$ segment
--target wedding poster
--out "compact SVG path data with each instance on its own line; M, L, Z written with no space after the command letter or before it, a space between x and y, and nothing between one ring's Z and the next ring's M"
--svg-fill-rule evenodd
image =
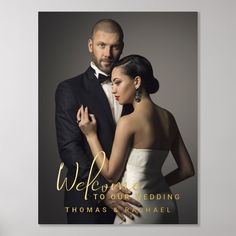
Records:
M152 202L152 207L141 208L140 214L163 215L171 214L171 209L159 203L163 201L169 202L174 201L177 206L178 224L198 224L198 218L198 132L198 57L197 24L198 16L196 12L39 12L39 116L39 184L39 215L38 220L39 224L66 224L68 211L74 218L87 219L80 224L98 224L100 223L89 223L91 218L101 218L100 224L112 224L117 209L112 210L103 203L106 196L107 186L98 181L100 172L94 161L87 159L76 163L76 152L71 151L74 144L80 143L80 149L79 153L90 152L83 141L74 139L65 144L69 149L58 148L58 129L57 118L62 119L62 128L73 134L79 128L76 122L76 115L75 111L80 107L73 107L73 112L68 108L68 118L56 113L57 94L65 80L75 78L88 70L91 60L88 44L92 29L95 23L102 19L111 19L115 21L121 26L124 36L124 47L120 58L133 54L141 55L148 59L152 65L154 75L159 81L159 90L151 95L153 102L159 106L171 112L174 117L193 164L195 175L169 187L172 193L166 194L153 192L140 196L133 196L139 201L141 197L144 202ZM178 168L177 161L170 151L162 167L163 177ZM99 105L100 97L93 96L95 106ZM69 127L68 120L75 123L73 128ZM77 200L73 199L77 192L81 192ZM112 138L106 140L112 147ZM159 224L166 224L169 222L160 220ZM66 140L67 133L59 138ZM70 103L64 102L63 105L70 107ZM150 221L143 224L158 224ZM74 164L68 159L73 156ZM63 153L66 153L66 158L62 160ZM72 93L70 100L74 104ZM89 162L89 168L83 168ZM68 165L71 169L68 176ZM80 179L80 176L88 176ZM63 100L63 93L60 94Z

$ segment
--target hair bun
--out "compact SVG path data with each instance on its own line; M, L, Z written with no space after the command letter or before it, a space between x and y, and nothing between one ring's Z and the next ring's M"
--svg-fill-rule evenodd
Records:
M139 55L130 55L123 58L119 61L116 63L114 67L118 66L122 66L124 74L128 75L129 76L134 79L136 76L140 76L142 80L141 84L144 88L148 94L154 93L158 91L159 87L159 83L157 79L154 77L151 63L144 57Z
M159 81L154 77L153 77L149 79L144 82L147 93L152 94L152 93L156 93L159 89Z

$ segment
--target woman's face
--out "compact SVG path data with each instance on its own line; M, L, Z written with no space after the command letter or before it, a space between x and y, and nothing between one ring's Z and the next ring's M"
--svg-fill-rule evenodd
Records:
M134 99L135 93L135 83L134 79L130 78L129 76L124 74L121 66L117 67L115 67L112 71L112 79L111 77L112 83L112 93L114 94L115 98L121 105L126 104L132 104Z

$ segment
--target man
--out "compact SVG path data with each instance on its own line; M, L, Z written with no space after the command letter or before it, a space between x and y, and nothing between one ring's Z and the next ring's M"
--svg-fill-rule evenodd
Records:
M89 177L94 178L99 182L99 186L108 184L106 180L100 175L96 176L98 171L95 165L91 168L93 158L88 143L77 125L76 114L81 105L89 107L89 112L95 114L97 121L97 129L99 138L106 154L110 157L114 136L116 123L120 116L131 112L130 107L120 106L113 96L111 89L111 83L107 76L110 75L114 63L118 61L123 49L123 31L118 23L109 19L98 21L94 26L88 43L88 47L92 60L90 67L82 74L74 78L64 81L58 85L56 93L56 125L58 146L60 155L62 160L68 169L67 177L68 181L68 187L72 185L75 179L75 174L78 170L78 177L75 186L82 182L86 184ZM75 224L102 224L113 223L115 215L114 210L125 221L124 215L132 218L133 208L131 204L139 206L138 202L131 198L127 198L127 194L131 192L127 189L109 188L108 191L100 188L95 190L90 187L86 193L86 188L73 188L69 191L65 191L65 204L68 223ZM117 200L118 196L123 196L123 199ZM102 192L105 196L105 199L102 198ZM93 170L90 177L90 169ZM77 162L80 168L76 165Z

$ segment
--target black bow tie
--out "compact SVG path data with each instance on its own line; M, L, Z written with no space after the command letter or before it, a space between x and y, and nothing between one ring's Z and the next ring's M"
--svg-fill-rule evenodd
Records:
M104 81L111 80L111 77L110 76L106 76L102 74L99 74L98 79L100 83L100 84L104 82Z

